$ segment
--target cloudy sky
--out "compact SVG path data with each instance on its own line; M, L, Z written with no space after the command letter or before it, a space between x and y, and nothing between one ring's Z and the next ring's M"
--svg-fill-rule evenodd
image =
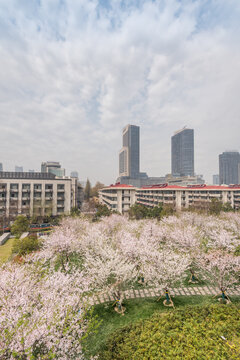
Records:
M174 132L186 125L195 130L195 171L211 181L212 174L218 173L218 154L225 150L240 149L240 0L234 0L64 0L0 0L0 158L5 170L13 170L15 165L23 165L25 170L32 169L39 170L42 161L51 160L59 161L68 171L77 170L82 180L89 178L94 184L98 179L106 184L112 183L118 175L118 153L121 147L122 128L127 124L139 125L141 130L141 171L146 171L151 176L162 176L171 171L171 137Z

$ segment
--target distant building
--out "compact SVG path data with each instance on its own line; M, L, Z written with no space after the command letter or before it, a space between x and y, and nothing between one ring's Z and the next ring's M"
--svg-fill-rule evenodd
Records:
M136 186L141 186L142 182L148 180L148 175L144 172L140 172L140 127L133 125L128 125L123 129L122 140L122 148L119 154L119 176L116 182L128 184Z
M219 185L219 175L217 174L215 175L213 175L213 185Z
M58 177L64 177L65 175L65 169L61 168L61 166L59 162L49 161L47 162L43 162L41 165L41 172L44 173L51 173L57 176Z
M32 173L36 172L34 171L36 170L30 170L27 172Z
M240 156L239 152L235 151L226 151L219 155L219 183L228 185L231 184L238 184L239 182L239 170Z
M139 187L143 186L152 185L156 184L165 183L165 177L148 177L147 175L145 176L139 177L138 179L134 179L129 177L119 177L116 182L116 183L123 184L131 185L135 187ZM142 172L141 174L143 174Z
M23 167L21 166L15 166L15 172L23 172Z
M3 171L3 166L1 162L0 165L0 171Z
M176 132L171 138L171 160L172 176L194 176L194 130L192 129L183 128L183 129Z
M123 142L123 146L119 154L119 176L126 176L132 178L139 178L140 160L140 146L139 144L140 130L139 126L131 125L127 125L123 130L122 138Z
M72 178L78 178L78 172L76 171L72 171L70 175Z
M170 185L177 185L181 186L196 185L200 185L205 184L205 180L203 179L203 175L187 176L182 176L180 177L170 175L172 174L167 174L165 178L165 183L169 184Z

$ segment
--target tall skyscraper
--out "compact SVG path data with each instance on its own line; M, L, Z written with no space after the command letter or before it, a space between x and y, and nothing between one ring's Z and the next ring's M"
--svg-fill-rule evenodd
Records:
M240 156L239 152L235 151L226 151L219 155L219 180L220 184L227 184L225 185L234 184L238 184L240 179L239 178L239 172Z
M21 166L15 166L15 172L23 172L23 167Z
M171 138L171 160L172 176L194 176L194 130L192 129L183 128L175 133Z
M3 166L1 162L0 165L0 171L3 171Z
M139 126L131 125L127 125L123 130L123 146L119 154L119 176L126 176L135 179L139 178L140 174L140 146L139 144L140 130Z

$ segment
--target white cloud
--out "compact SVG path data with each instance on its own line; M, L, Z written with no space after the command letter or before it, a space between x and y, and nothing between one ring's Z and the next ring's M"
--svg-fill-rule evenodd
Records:
M211 174L218 171L218 154L230 147L240 149L238 138L240 106L238 99L240 88L240 58L239 25L240 6L238 0L222 1L140 1L137 8L132 1L125 1L123 7L119 1L111 2L111 6L102 6L96 1L50 0L17 2L12 0L0 5L0 146L1 162L10 169L15 163L24 164L24 168L40 168L41 161L58 160L70 171L76 169L82 178L89 177L94 182L98 179L108 184L118 176L118 151L121 146L121 129L128 123L139 124L141 128L142 171L148 171L149 175L163 175L170 172L170 138L173 132L184 125L195 128L195 168L209 179Z

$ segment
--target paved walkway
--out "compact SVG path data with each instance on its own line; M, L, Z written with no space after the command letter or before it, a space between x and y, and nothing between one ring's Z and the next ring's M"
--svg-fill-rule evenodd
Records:
M219 288L215 287L207 286L194 286L190 287L168 288L171 297L178 296L208 295L212 295L213 296L217 295L221 296ZM142 288L144 289L133 289L127 290L122 293L124 298L125 299L148 298L155 297L159 297L160 295L164 295L164 291L159 288L153 289L148 289ZM93 296L89 301L91 305L95 305L107 302L113 302L114 300L113 296L109 293L110 294L105 294L101 293L101 294ZM229 289L226 293L230 296L240 296L240 287L233 289Z

